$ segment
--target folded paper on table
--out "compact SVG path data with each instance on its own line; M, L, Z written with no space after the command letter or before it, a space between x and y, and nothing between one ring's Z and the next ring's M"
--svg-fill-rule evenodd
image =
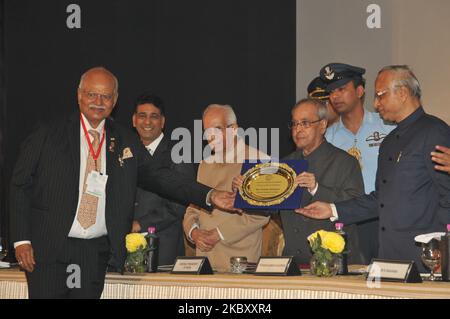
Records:
M302 189L295 184L295 177L308 169L308 164L306 160L280 160L276 162L251 162L247 160L242 165L241 175L245 176L243 184L236 196L234 207L243 209L256 210L266 210L273 211L281 209L295 209L299 208L301 203Z

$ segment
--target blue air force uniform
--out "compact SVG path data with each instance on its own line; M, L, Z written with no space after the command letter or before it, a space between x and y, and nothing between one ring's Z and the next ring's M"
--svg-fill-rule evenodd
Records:
M361 153L361 158L359 159L364 181L365 193L371 193L375 188L375 179L377 167L379 148L383 139L396 127L393 125L388 125L383 122L378 113L370 112L365 110L362 124L356 135L346 128L341 119L336 123L328 128L325 135L328 142L341 149L347 151L353 147L359 149Z
M377 167L379 148L383 140L395 126L385 124L378 114L364 110L364 117L358 132L354 134L346 128L341 119L336 123L327 129L326 138L333 145L346 151L353 156L359 161L363 176L364 181L365 193L368 194L375 189L375 179ZM353 81L355 87L362 85L364 88L365 80L363 76L366 70L359 67L341 63L331 63L320 69L320 77L326 84L326 90L330 92L345 85L350 81ZM361 251L364 258L364 263L369 263L372 258L376 257L378 250L378 221L375 219L358 224L358 231L360 242Z

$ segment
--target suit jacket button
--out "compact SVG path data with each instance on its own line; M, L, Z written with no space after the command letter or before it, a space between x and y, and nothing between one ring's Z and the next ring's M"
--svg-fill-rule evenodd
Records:
M384 231L386 230L385 227L381 227L381 231L385 232Z
M380 204L380 207L383 208L384 208L384 204Z
M385 180L382 181L384 185L385 184L388 182Z

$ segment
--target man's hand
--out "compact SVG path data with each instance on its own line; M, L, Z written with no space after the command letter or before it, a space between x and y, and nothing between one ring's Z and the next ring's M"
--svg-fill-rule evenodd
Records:
M139 233L141 230L141 226L138 221L134 220L132 226L131 232L134 233Z
M241 175L234 177L232 183L232 190L233 192L237 192L242 186L244 179L245 178Z
M450 148L445 147L441 146L436 146L436 150L439 152L432 152L431 154L432 158L431 158L433 162L434 162L440 165L435 165L435 169L439 171L442 171L447 173L450 174Z
M218 209L226 211L233 213L242 213L244 212L240 209L234 208L234 202L236 193L223 191L219 191L214 189L211 193L210 200L211 200L211 204L218 208Z
M315 188L317 184L316 179L314 174L306 172L304 172L302 173L296 177L295 182L300 187L306 187L310 193L311 192L315 189Z
M15 249L15 255L20 267L27 271L28 272L33 272L35 264L34 253L31 244L24 244L17 246Z
M323 202L314 202L309 205L303 208L297 209L294 211L296 212L310 218L317 219L327 219L333 216L332 213L331 205L329 203Z
M191 232L191 237L192 239L195 243L196 247L200 249L203 252L207 252L213 249L215 246L220 240L220 238L216 229L210 231L206 230L202 230L197 228Z

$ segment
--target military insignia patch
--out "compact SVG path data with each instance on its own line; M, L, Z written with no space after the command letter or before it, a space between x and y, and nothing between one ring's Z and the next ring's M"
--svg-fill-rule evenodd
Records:
M369 147L371 147L380 146L382 141L386 136L386 134L375 131L375 132L366 138L367 143L368 142L372 142L373 141L375 143L369 143Z
M330 80L330 81L334 79L335 73L328 65L325 69L325 74L324 74L326 78L326 79Z

